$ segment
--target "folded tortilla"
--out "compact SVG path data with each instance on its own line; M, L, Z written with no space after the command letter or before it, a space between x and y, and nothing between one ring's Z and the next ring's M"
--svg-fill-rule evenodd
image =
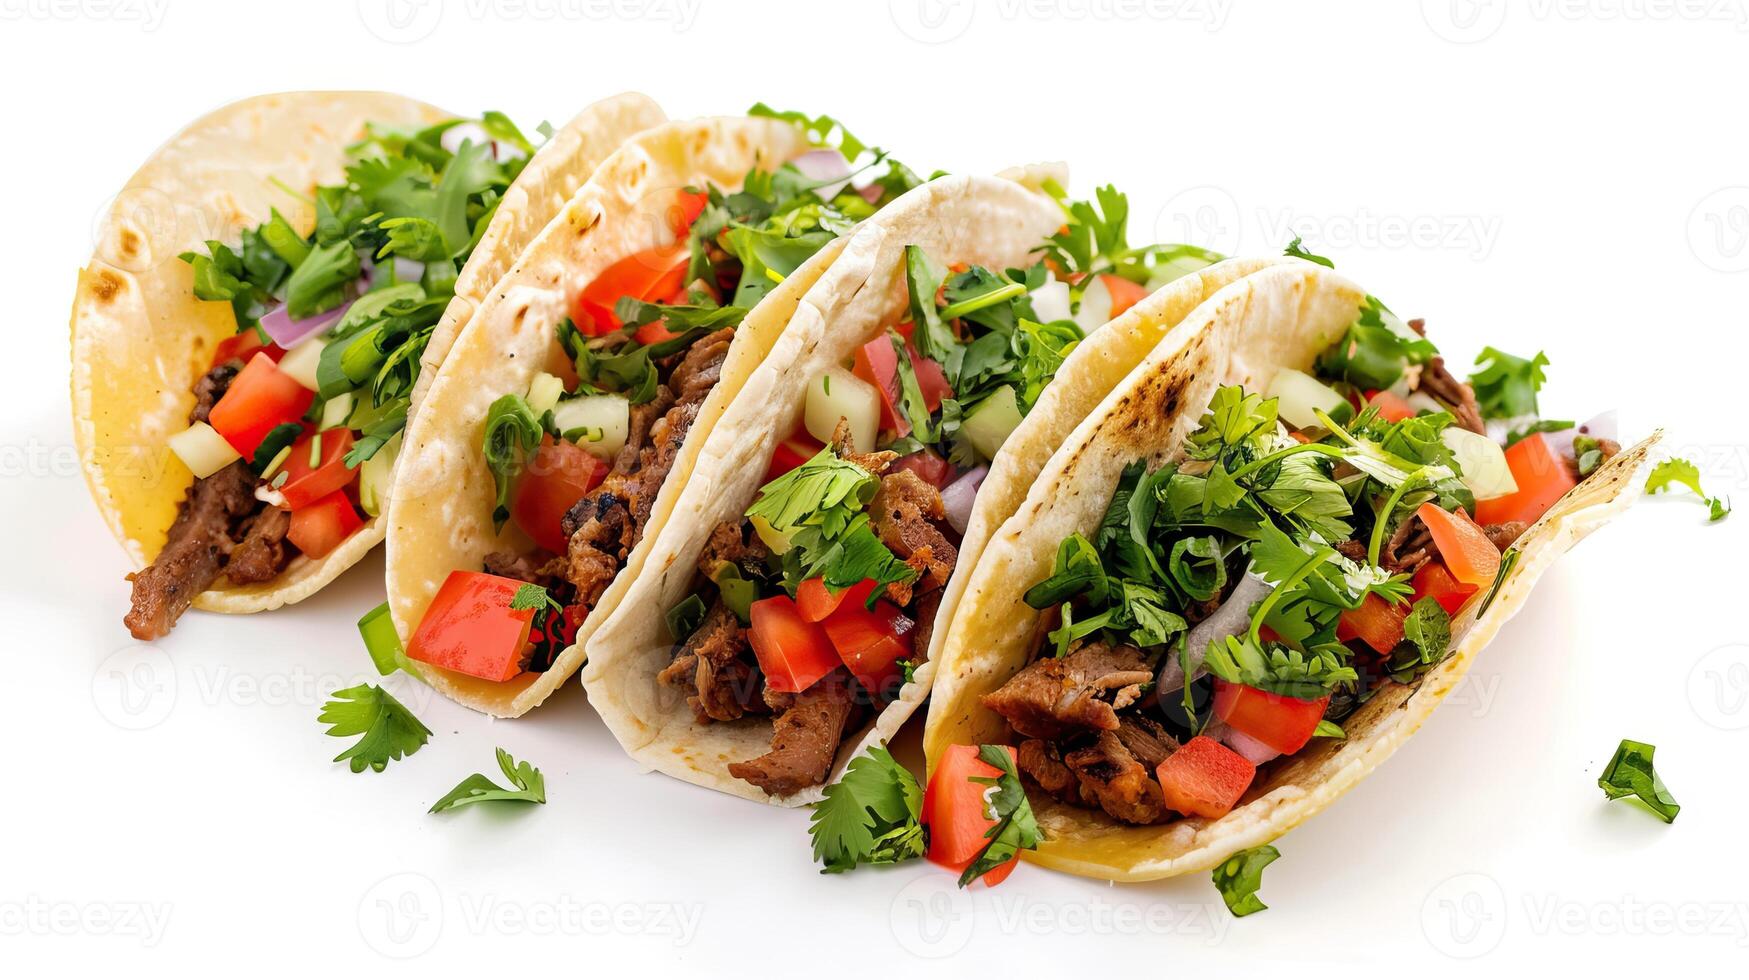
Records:
M80 273L71 317L73 430L89 487L106 522L137 566L144 567L158 554L194 477L168 446L168 439L186 427L194 383L207 369L217 345L237 332L229 304L199 300L193 293L193 271L179 253L204 250L207 239L230 243L278 210L302 233L314 226L315 210L307 195L314 187L343 180L348 146L365 135L367 124L422 128L454 116L404 96L372 92L294 92L257 97L225 106L193 122L158 150L115 197L100 228L93 258ZM660 109L644 95L627 94L589 106L539 149L510 188L457 281L457 291L425 354L427 370L438 363L488 288L611 150L634 133L663 121ZM193 600L195 608L228 613L259 612L302 600L331 581L384 539L384 521L375 518L320 560L297 556L279 576L267 582L235 587L223 579Z
M608 158L480 303L426 392L424 406L404 434L399 473L387 512L387 588L392 618L403 642L409 639L450 571L480 569L485 556L495 551L527 551L532 543L512 521L494 532L495 483L481 450L487 409L500 395L525 393L537 373L566 359L555 336L576 292L616 260L675 241L670 212L676 193L687 186L737 188L750 169L771 170L809 148L800 129L786 122L766 118L726 117L667 123L640 133ZM433 687L462 704L497 716L516 717L536 706L573 675L584 660L586 640L624 598L671 513L716 423L774 346L808 287L833 265L846 241L841 238L826 246L762 299L737 328L719 380L702 405L653 506L643 537L577 633L578 639L545 672L527 672L501 684L423 664L413 665Z
M935 261L1007 268L1025 265L1063 221L1058 205L1036 190L1047 176L1063 180L1062 169L1036 165L991 177L962 176L937 179L916 189L865 223L847 245L844 256L803 298L777 349L720 422L664 533L616 612L593 636L583 677L593 704L629 753L643 765L687 781L762 802L792 806L816 801L824 786L778 798L728 773L727 764L761 755L769 746L773 721L759 717L700 725L679 692L656 681L673 655L662 614L689 594L699 556L713 528L724 520L738 520L761 486L775 445L798 424L809 382L830 367L847 362L856 350L906 314L904 247L919 244ZM945 587L928 662L869 725L844 739L828 784L859 751L889 739L930 693L935 654L965 592L962 583L992 531L1020 504L1041 467L1076 424L1161 338L1167 329L1223 284L1281 259L1221 263L1175 281L1142 303L1157 312L1152 317L1128 311L1081 341L1021 425L1010 434L978 493L952 578Z
M1168 330L1155 348L1081 421L1037 474L1022 503L989 539L939 653L934 693L924 732L926 755L932 767L950 745L1006 741L1007 723L979 701L1027 665L1040 638L1041 615L1022 600L1027 587L1050 576L1059 542L1071 533L1093 534L1126 466L1142 458L1152 467L1182 457L1181 447L1218 387L1235 383L1261 392L1280 368L1310 370L1317 355L1341 338L1365 302L1365 291L1327 269L1299 260L1261 269L1225 285ZM1032 804L1046 839L1028 859L1076 874L1111 880L1149 880L1211 868L1236 851L1266 843L1318 812L1376 767L1413 733L1466 673L1477 654L1524 602L1541 573L1575 542L1630 505L1639 493L1638 471L1657 435L1614 457L1553 507L1516 542L1521 554L1485 611L1473 602L1453 621L1453 645L1447 658L1412 685L1388 683L1343 723L1347 739L1319 739L1291 758L1266 770L1231 812L1216 820L1188 818L1157 826L1124 825L1102 813L1033 793ZM1154 319L1169 312L1151 299L1130 312Z

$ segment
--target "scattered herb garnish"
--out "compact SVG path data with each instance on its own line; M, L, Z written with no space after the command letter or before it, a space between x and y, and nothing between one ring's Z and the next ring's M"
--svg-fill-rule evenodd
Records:
M1668 491L1674 486L1686 487L1703 500L1709 508L1709 521L1717 522L1729 515L1731 509L1728 499L1711 497L1702 489L1698 467L1687 459L1674 458L1657 463L1651 472L1645 486L1646 492L1653 494Z
M336 691L324 705L318 717L319 722L332 725L324 734L339 737L362 736L355 744L335 757L334 762L349 761L352 772L361 772L367 767L381 773L390 762L414 753L427 742L432 733L404 706L386 690L374 685L362 684L351 688Z
M1546 379L1543 369L1550 362L1542 351L1528 359L1513 356L1490 346L1485 348L1474 363L1482 369L1471 374L1469 380L1475 394L1481 414L1486 418L1508 419L1536 415L1538 410L1537 394Z
M837 873L853 869L860 864L891 864L923 856L926 849L925 832L920 819L923 792L914 776L894 759L885 746L874 746L851 760L840 780L824 789L824 798L814 806L809 828L816 860L824 864L823 873Z
M984 794L988 804L987 817L998 821L983 836L988 841L962 873L958 883L964 887L1014 858L1021 849L1034 849L1042 838L1009 747L985 744L979 746L979 759L1001 771L997 777L969 776L972 782L994 788Z
M1334 262L1326 257L1314 254L1303 248L1301 236L1296 235L1284 250L1284 255L1299 258L1334 270Z
M1648 809L1666 823L1672 823L1681 809L1656 773L1653 762L1655 748L1652 744L1623 739L1598 782L1609 800L1634 796Z
M496 757L501 770L512 788L501 788L484 774L476 773L469 776L433 805L428 812L435 813L471 804L490 801L512 801L542 804L546 802L544 778L540 770L527 762L518 763L503 748L496 748Z
M1236 917L1243 917L1268 908L1257 896L1264 868L1280 857L1279 849L1267 844L1234 853L1212 871L1212 879L1230 912Z

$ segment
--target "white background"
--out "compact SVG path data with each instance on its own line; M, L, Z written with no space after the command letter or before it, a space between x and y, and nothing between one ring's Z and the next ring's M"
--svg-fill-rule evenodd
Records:
M0 970L15 977L119 967L131 975L293 974L458 975L462 969L613 976L649 972L1003 975L1062 963L1196 977L1278 963L1315 976L1362 965L1405 977L1485 965L1740 968L1749 956L1749 895L1740 821L1749 808L1749 639L1741 623L1746 515L1710 527L1694 501L1649 500L1563 561L1423 732L1331 810L1283 838L1261 893L1272 909L1240 921L1227 916L1207 876L1118 888L1023 866L1001 889L959 894L925 864L825 878L809 862L805 819L635 771L574 688L522 722L494 722L392 681L437 737L384 774L350 774L314 719L327 693L370 673L352 622L383 594L376 557L300 607L248 619L190 614L168 641L142 648L122 630L126 564L86 496L69 439L65 321L75 278L104 202L162 139L204 111L251 93L303 88L393 88L459 111L500 108L531 124L626 87L650 92L674 116L739 112L757 100L837 114L920 170L989 171L1017 161L1068 158L1078 191L1115 181L1134 201L1133 239L1188 239L1229 252L1278 251L1291 228L1404 314L1422 316L1459 365L1488 343L1553 359L1544 414L1571 418L1618 406L1630 435L1665 425L1673 449L1697 459L1711 490L1749 502L1742 378L1749 257L1749 134L1741 121L1749 38L1743 0L1688 5L1651 0L1313 3L909 0L758 5L702 0L600 4L499 0L226 3L185 0L0 0L0 80L8 136L0 160L6 354L0 360L0 500L8 547L0 571L1 727L9 800L0 814ZM502 746L545 769L550 804L425 815L430 803ZM1594 781L1621 737L1655 742L1659 769L1684 808L1675 826L1603 797Z

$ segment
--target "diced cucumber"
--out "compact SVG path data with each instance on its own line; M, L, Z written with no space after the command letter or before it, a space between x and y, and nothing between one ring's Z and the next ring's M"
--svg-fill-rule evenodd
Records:
M301 385L312 391L318 391L320 386L316 376L322 351L326 344L320 337L313 337L296 345L282 357L278 365L279 369L291 377Z
M961 431L984 460L993 460L1005 441L1022 420L1013 386L1004 385L983 399L962 422Z
M1332 416L1348 403L1340 394L1304 372L1285 368L1277 372L1267 389L1267 396L1278 399L1278 416L1296 428L1310 428L1322 425L1314 411L1320 410Z
M397 433L360 466L358 495L361 508L368 514L374 517L380 515L387 505L394 464L402 443L402 433Z
M168 440L169 447L184 462L197 478L203 479L217 472L240 458L241 454L207 423L197 421Z
M556 376L545 372L539 372L529 386L526 400L531 409L537 417L556 407L565 390L564 382Z
M609 460L613 459L624 445L628 436L630 407L628 399L620 395L586 395L576 398L560 401L554 409L555 424L562 435L596 456Z
M822 442L830 442L841 418L849 420L852 448L858 452L872 452L875 448L880 418L880 394L873 386L842 367L834 367L812 381L807 389L804 411L804 425L811 435Z
M324 431L344 426L352 413L355 401L353 392L347 391L333 397L324 402L318 431Z
M1499 444L1486 436L1453 425L1442 430L1441 437L1446 446L1451 449L1462 471L1462 478L1478 501L1507 496L1517 491L1517 484Z

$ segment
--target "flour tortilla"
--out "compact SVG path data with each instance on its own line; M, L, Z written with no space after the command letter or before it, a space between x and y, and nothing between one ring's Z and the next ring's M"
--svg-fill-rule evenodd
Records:
M491 291L461 333L426 394L425 404L404 435L400 470L388 509L387 586L392 619L405 643L443 582L453 570L480 570L485 555L500 550L527 551L533 545L512 521L493 531L494 482L481 450L486 410L501 395L525 393L536 373L565 360L555 334L576 291L618 259L674 241L671 212L678 192L691 185L737 188L750 169L771 170L810 148L796 126L769 118L727 117L668 123L635 136L608 158ZM502 717L516 717L535 707L574 674L584 659L585 641L620 603L665 524L717 420L774 346L804 292L839 258L843 238L816 254L750 311L737 331L717 384L705 401L654 504L643 538L578 632L578 640L545 672L523 674L503 684L420 664L414 667L435 689L471 708Z
M1238 383L1260 391L1282 367L1310 370L1316 355L1340 338L1366 299L1363 290L1322 267L1296 261L1257 271L1222 288L1182 321L1083 421L1039 474L1024 502L993 536L970 582L940 662L924 736L926 754L932 766L950 744L1006 741L1009 734L1005 721L978 701L1028 664L1041 617L1021 599L1027 586L1050 576L1059 541L1072 532L1093 533L1124 468L1139 457L1154 465L1176 458L1218 385ZM1518 540L1521 556L1484 614L1473 603L1455 620L1452 654L1414 686L1389 684L1344 722L1346 740L1319 740L1246 792L1241 805L1219 820L1187 819L1161 826L1136 827L1035 794L1032 803L1047 839L1027 859L1079 875L1112 880L1148 880L1212 868L1234 852L1270 841L1317 812L1358 782L1420 726L1466 672L1479 651L1524 602L1537 578L1563 551L1630 504L1639 492L1638 471L1657 435L1617 456L1561 501Z
M727 764L759 756L768 750L773 725L768 717L697 725L681 691L657 684L657 673L670 662L673 646L662 617L691 590L697 560L710 533L723 520L739 520L759 489L776 444L797 426L809 382L830 367L848 362L855 350L904 316L907 305L903 256L905 245L920 245L939 263L965 262L1000 269L1025 265L1042 241L1062 224L1062 211L1051 199L1016 181L1024 174L1061 173L1055 168L1030 168L999 177L957 176L941 178L918 187L865 222L849 241L840 260L803 297L779 343L720 422L643 570L616 610L591 639L583 679L593 705L629 753L642 765L697 784L766 803L797 806L820 798L820 788L776 798L728 774ZM927 676L919 676L863 731L845 738L834 773L867 741L888 739L929 693Z
M204 251L207 239L230 243L278 210L301 232L313 227L316 214L306 196L317 186L343 180L347 146L365 135L367 124L420 128L452 117L449 113L399 95L368 92L300 92L263 96L228 105L194 122L159 149L115 197L99 229L95 254L80 274L72 315L72 396L75 438L91 491L106 521L135 564L143 568L159 553L194 476L168 448L168 438L185 428L195 381L205 372L217 344L237 331L229 304L198 300L192 292L192 268L177 258L184 251ZM557 209L546 202L561 188L581 181L601 158L603 143L615 143L662 118L653 104L641 96L623 96L588 108L542 148L510 190L457 283L471 292L505 266L539 226L527 214ZM195 608L228 613L252 613L299 601L326 585L383 539L385 526L377 518L320 560L296 556L281 575L267 582L236 587L223 580L193 600ZM465 314L452 304L444 319Z

